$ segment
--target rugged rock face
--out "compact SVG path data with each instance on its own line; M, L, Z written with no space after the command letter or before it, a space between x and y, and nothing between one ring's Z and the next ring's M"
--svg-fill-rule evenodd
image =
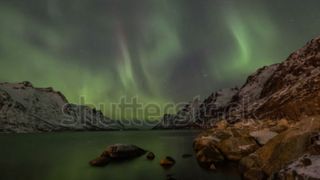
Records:
M320 148L319 144L320 120L320 37L309 42L304 47L291 54L284 62L262 68L248 78L246 82L232 97L229 102L218 108L210 108L210 104L214 104L216 100L210 96L202 104L205 108L200 108L200 115L203 119L210 120L211 129L204 132L195 139L194 147L199 163L205 162L209 165L229 160L238 161L244 179L320 179L320 174L318 173ZM246 151L241 147L248 147L249 143L251 148ZM223 155L224 159L219 159L219 155ZM208 165L203 167L210 169Z
M0 132L14 132L18 133L37 132L59 131L74 130L115 130L123 127L117 122L103 116L101 112L85 106L80 106L68 103L68 102L62 93L54 91L52 88L34 88L30 82L24 82L20 83L0 83Z
M291 162L297 159L306 153L310 151L315 144L315 142L312 142L312 137L313 137L320 132L320 117L313 117L304 119L297 123L291 128L276 136L269 141L269 142L252 154L242 159L240 163L244 172L249 172L253 169L258 170L267 175L270 176L280 171L282 167L286 166Z
M244 179L265 179L276 174L282 170L281 177L289 173L294 172L283 168L294 162L299 158L306 154L312 155L314 162L318 162L316 159L320 153L320 139L319 135L320 131L320 116L304 118L299 121L288 121L284 124L285 120L277 121L271 120L251 121L249 120L223 126L218 126L204 132L197 137L194 142L194 148L198 162L204 168L209 169L224 162L231 161L239 162L240 169L244 176ZM286 130L279 131L279 134L271 129L284 126L286 124ZM310 172L319 165L309 166Z
M300 158L290 164L276 175L277 178L282 180L291 179L319 179L320 175L319 168L320 170L320 155L311 155L308 154L304 155Z
M219 126L216 128L204 132L195 139L193 147L195 151L198 161L201 166L205 168L209 168L213 165L220 164L226 161L237 161L244 157L245 157L254 152L260 147L255 140L249 135L250 130L256 130L247 127L244 122L241 128L235 128L235 125L231 124L228 124L223 127ZM239 124L236 126L240 126ZM255 127L259 128L258 126Z
M264 67L259 69L254 73L248 77L244 85L240 88L223 89L212 94L202 102L192 102L185 108L179 111L177 115L164 117L164 121L182 122L186 125L179 128L185 128L196 124L198 127L205 128L212 127L216 121L225 119L229 122L235 122L244 118L262 119L266 118L275 119L282 119L297 120L303 116L320 115L320 36L309 42L302 48L291 54L284 62ZM169 123L171 128L180 127Z
M265 118L278 119L285 118L291 120L297 120L302 116L306 115L308 116L320 114L320 36L309 42L302 48L291 54L284 62L264 67L259 69L253 74L248 77L246 82L240 89L236 88L215 92L201 103L196 121L203 121L208 126L212 125L216 121L226 119L230 122L235 122L244 118L250 118L261 119Z

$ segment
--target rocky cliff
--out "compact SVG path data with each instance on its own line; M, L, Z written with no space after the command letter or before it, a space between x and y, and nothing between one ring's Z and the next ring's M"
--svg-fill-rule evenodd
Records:
M35 132L63 131L86 130L112 130L121 129L122 127L119 123L103 116L101 112L91 108L84 106L69 104L67 100L62 93L54 91L52 88L34 88L30 82L24 82L20 83L0 83L0 132L14 132L18 133Z
M254 73L248 77L244 85L240 88L223 89L212 94L202 102L197 104L196 108L188 109L184 108L173 118L167 119L167 116L162 119L166 121L181 121L187 122L185 128L195 123L200 127L205 128L212 127L218 120L226 120L233 123L242 119L261 119L266 118L279 119L284 118L292 120L298 120L301 116L320 115L320 36L309 42L302 48L291 54L284 62L263 67L259 69ZM178 116L182 111L186 114L193 114L191 119L187 116ZM171 123L171 128L177 128L172 124L176 123ZM193 107L193 101L188 105ZM163 122L159 124L164 124Z
M225 117L230 121L238 120L242 118L252 118L257 119L268 118L277 119L286 118L292 120L298 120L300 117L320 114L320 106L319 108L320 97L320 37L314 39L306 44L304 47L291 54L284 62L264 67L258 70L253 75L249 76L246 82L232 98L232 99L224 108ZM209 118L212 114L208 114Z
M234 161L239 162L239 169L243 174L243 179L320 179L319 167L320 151L319 135L320 133L320 69L320 36L309 42L302 48L291 54L284 62L264 67L260 69L249 77L244 85L230 98L228 102L218 108L212 104L216 103L215 98L209 97L202 103L201 114L199 118L204 119L206 123L210 122L211 128L198 136L194 143L194 148L199 164L205 168L213 170L220 164L230 161Z

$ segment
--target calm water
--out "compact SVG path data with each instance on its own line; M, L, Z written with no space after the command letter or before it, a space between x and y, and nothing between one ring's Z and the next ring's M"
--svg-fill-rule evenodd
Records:
M87 132L65 133L31 134L0 134L0 178L5 180L14 179L56 180L60 179L73 180L103 180L107 179L112 180L132 179L143 180L154 179L165 180L167 174L173 174L175 178L179 180L198 179L225 179L240 179L237 175L229 171L223 172L209 172L199 167L194 156L191 158L183 159L181 156L186 153L192 154L192 141L198 132L192 131L129 131L123 132ZM113 164L100 168L96 168L88 166L88 161L98 156L104 150L106 146L115 143L129 143L134 144L151 151L156 154L156 159L152 161L147 160L144 156L127 162ZM159 159L168 155L174 157L177 162L175 166L168 170L163 169L159 164Z

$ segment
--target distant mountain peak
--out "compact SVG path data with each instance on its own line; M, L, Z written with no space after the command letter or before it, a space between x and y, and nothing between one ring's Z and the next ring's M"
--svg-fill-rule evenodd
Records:
M53 90L53 88L36 88L29 82L25 81L20 83L0 83L0 132L39 132L56 131L105 130L115 130L123 128L121 124L106 117L99 111L82 105L69 104L64 95L58 91Z

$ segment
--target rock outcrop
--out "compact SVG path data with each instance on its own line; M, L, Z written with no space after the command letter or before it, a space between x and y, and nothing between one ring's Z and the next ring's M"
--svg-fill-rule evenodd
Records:
M291 54L284 62L262 68L248 78L246 82L232 97L230 101L219 108L211 108L210 104L214 104L215 100L211 97L207 98L202 104L205 108L200 108L200 117L210 122L211 128L198 136L195 140L194 145L194 149L197 155L198 162L208 169L218 163L229 161L238 161L244 179L319 179L320 175L318 172L319 167L320 141L320 65L320 36L311 41L304 47Z
M290 163L293 163L306 154L312 155L314 161L317 162L317 158L320 153L320 116L311 116L313 117L304 118L299 121L287 121L287 129L278 133L271 130L283 125L285 120L277 121L270 120L252 121L241 121L235 124L227 124L225 128L214 128L206 131L201 134L195 139L193 147L195 151L197 160L201 166L207 169L213 169L210 167L219 167L220 164L230 161L239 162L239 169L243 174L245 179L264 179L275 175L284 176L294 171L283 167L297 167L294 165L290 166ZM309 166L311 172L317 165ZM278 174L281 170L282 174Z
M30 82L24 82L20 83L0 83L0 132L13 132L18 133L39 132L66 131L99 130L114 130L121 129L123 125L104 116L101 111L84 106L70 104L62 93L55 91L51 88L34 88Z
M212 166L215 166L227 161L237 161L243 158L256 151L259 147L258 143L256 142L254 138L249 135L250 129L246 128L242 128L236 129L233 124L228 124L225 128L221 129L212 129L205 132L200 135L195 139L193 147L195 151L197 159L199 163L202 167L209 168Z
M273 175L275 173L279 172L282 168L306 153L312 148L314 142L311 141L313 136L320 132L320 117L309 117L311 118L306 118L297 123L291 128L278 135L273 138L267 143L262 147L252 154L242 159L240 163L243 168L243 172L251 171L252 169L259 170L269 176ZM250 164L246 162L254 162Z
M247 78L247 80L241 88L236 88L224 89L213 93L202 102L197 101L193 101L175 115L164 116L163 121L156 127L185 128L194 127L209 128L213 126L217 121L226 120L233 123L245 118L262 119L282 119L297 120L303 116L320 115L320 36L309 42L302 48L291 54L285 61L281 63L263 67L259 69Z

